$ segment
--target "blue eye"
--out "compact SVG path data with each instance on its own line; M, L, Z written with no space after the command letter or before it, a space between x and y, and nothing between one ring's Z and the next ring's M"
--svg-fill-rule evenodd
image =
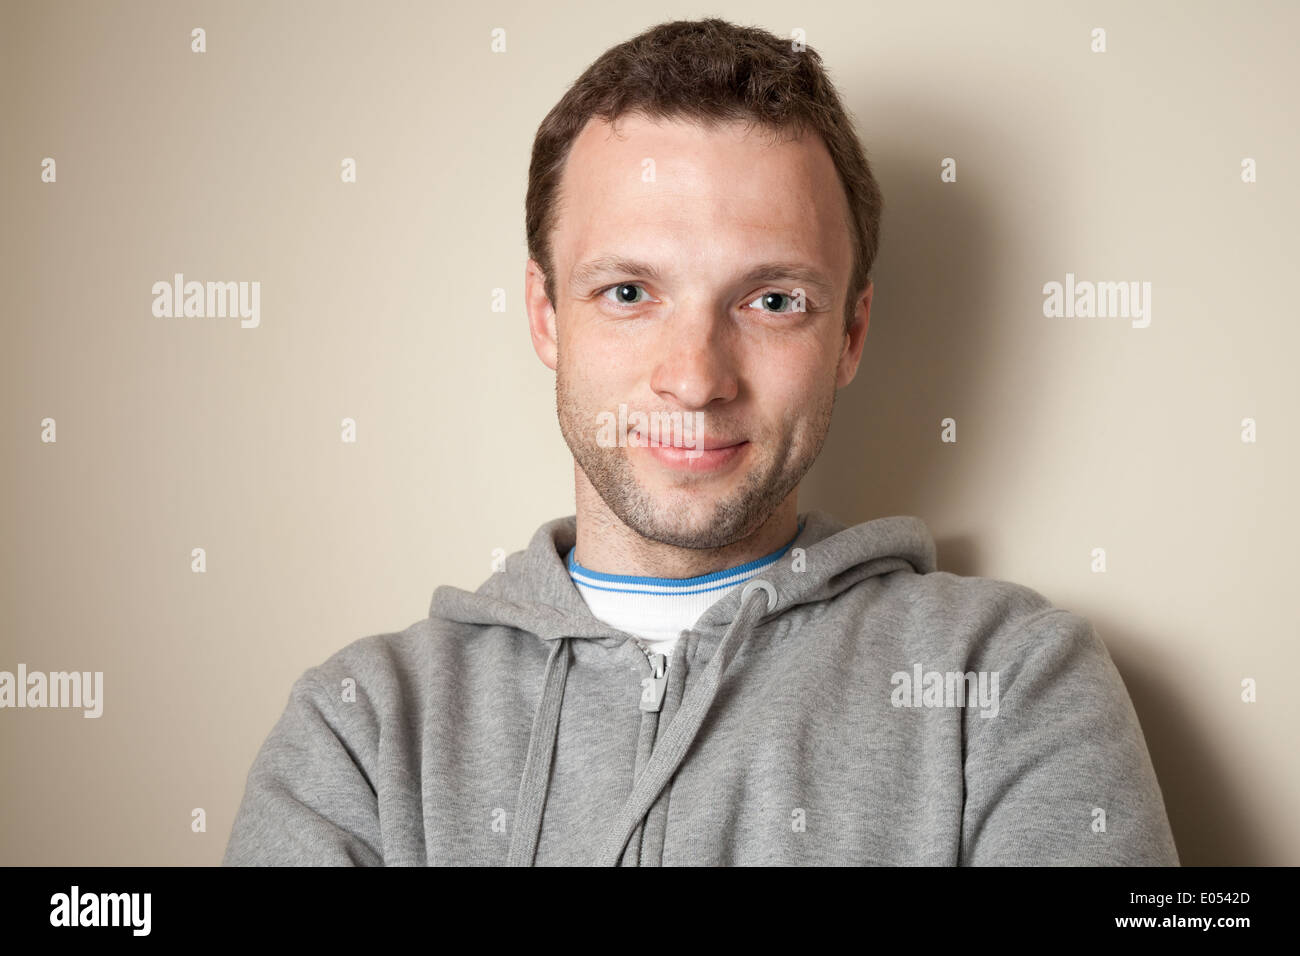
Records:
M644 293L644 288L638 284L632 283L624 283L606 289L602 294L608 297L611 292L616 294L612 301L622 305L629 305L640 304L641 300L635 299L629 300L624 296L624 292L628 290L639 290Z
M761 295L749 304L751 306L758 302L762 301L766 304L770 304L770 300L775 299L779 300L782 299L788 300L789 309L773 308L769 310L762 310L777 313L783 313L793 310L794 298L785 293L777 291L770 291Z

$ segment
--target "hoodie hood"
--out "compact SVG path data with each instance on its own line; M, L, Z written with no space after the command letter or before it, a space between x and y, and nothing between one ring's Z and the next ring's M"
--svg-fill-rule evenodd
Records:
M782 559L758 576L732 589L707 610L691 629L706 635L722 635L721 642L664 731L604 843L599 864L617 866L627 842L679 766L707 714L732 658L756 626L776 619L792 607L828 601L865 579L904 569L923 575L936 570L935 543L922 519L910 515L879 518L850 527L823 511L811 510L800 516L801 530ZM447 585L434 590L429 616L477 626L504 626L521 630L550 645L541 695L536 707L511 835L510 864L531 865L536 852L570 657L569 642L577 638L610 646L620 644L633 636L595 619L572 580L564 558L576 541L576 515L549 520L536 531L526 550L507 556L503 571L493 574L475 593Z

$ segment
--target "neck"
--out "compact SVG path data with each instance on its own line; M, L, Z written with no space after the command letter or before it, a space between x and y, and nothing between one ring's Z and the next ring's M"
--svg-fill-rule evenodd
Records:
M720 547L700 549L681 547L645 538L622 522L609 508L575 463L576 537L575 559L585 568L603 573L668 578L688 578L723 570L763 557L788 543L798 531L797 486L758 527L738 540Z

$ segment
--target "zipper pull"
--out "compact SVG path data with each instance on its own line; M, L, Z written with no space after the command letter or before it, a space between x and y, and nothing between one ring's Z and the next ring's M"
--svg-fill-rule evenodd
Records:
M653 675L642 679L641 684L642 691L640 699L640 710L650 712L659 712L662 708L667 683L666 672L666 657L661 653L655 652L646 654L652 666Z

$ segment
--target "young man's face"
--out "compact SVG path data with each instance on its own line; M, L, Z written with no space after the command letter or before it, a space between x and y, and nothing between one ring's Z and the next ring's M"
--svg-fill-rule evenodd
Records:
M775 143L769 132L737 123L708 130L687 121L657 122L632 114L611 124L591 120L574 143L564 170L552 247L555 272L553 314L542 289L540 268L530 259L527 278L530 321L537 354L557 373L557 404L561 431L582 473L619 521L648 539L686 548L714 548L730 544L756 531L792 493L819 453L829 426L836 390L853 380L865 335L872 289L860 293L854 324L845 336L843 314L852 256L846 201L828 151L819 136ZM622 424L620 404L632 413L678 412L693 426L702 411L704 436L688 434L682 451L633 445L644 438L635 419ZM804 271L753 275L755 269L774 262ZM691 458L694 447L734 446ZM804 311L793 311L797 288L804 291ZM666 433L659 444L681 443L683 435ZM621 441L609 448L610 421Z

